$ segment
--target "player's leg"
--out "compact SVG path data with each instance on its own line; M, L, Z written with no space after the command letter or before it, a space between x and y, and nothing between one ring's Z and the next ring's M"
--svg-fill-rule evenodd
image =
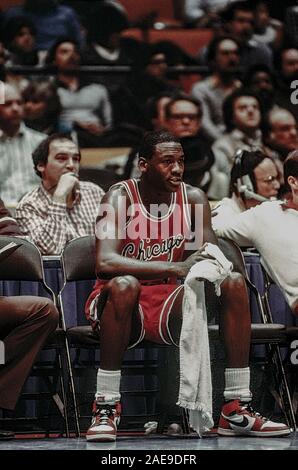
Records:
M98 318L100 321L99 336L100 340L100 367L97 374L97 389L93 409L93 418L92 423L87 433L86 437L88 441L114 441L116 438L117 428L120 418L120 387L121 367L124 354L130 342L133 342L141 332L141 322L138 313L138 302L140 291L140 285L137 279L131 276L120 276L114 278L105 285L103 290L100 295L98 305Z
M267 437L276 436L289 434L290 430L286 425L270 421L253 411L250 405L251 400L250 383L249 355L251 335L251 319L248 295L245 281L242 275L237 273L233 273L221 284L220 315L220 332L224 344L228 366L225 370L225 384L224 395L225 403L222 409L218 430L219 435L230 436L241 435Z

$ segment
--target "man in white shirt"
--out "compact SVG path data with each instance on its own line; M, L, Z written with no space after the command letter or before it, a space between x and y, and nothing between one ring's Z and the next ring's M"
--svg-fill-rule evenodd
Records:
M32 161L32 153L40 142L46 137L46 134L40 133L31 129L27 128L23 122L23 111L22 100L19 91L9 84L4 84L4 103L0 105L0 171L1 175L0 188L0 197L5 201L8 206L15 206L21 197L38 183L38 179L34 171Z
M235 158L235 162L231 171L230 190L230 197L222 199L212 212L212 228L219 229L223 223L224 227L227 220L230 220L237 215L267 200L277 198L280 185L278 170L275 161L259 150L250 152L245 150L239 152Z
M288 198L285 202L277 201L264 203L240 214L229 220L218 229L216 231L217 235L232 239L240 245L245 246L254 245L260 253L262 262L269 274L283 292L294 314L298 314L298 256L297 243L298 221L298 151L296 150L289 154L284 164L284 171L285 181L290 189Z

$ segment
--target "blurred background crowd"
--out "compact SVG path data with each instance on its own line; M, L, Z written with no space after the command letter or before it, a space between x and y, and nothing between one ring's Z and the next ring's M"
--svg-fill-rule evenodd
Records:
M298 1L271 2L263 0L234 1L230 0L132 0L106 1L7 0L1 2L0 39L0 79L8 85L4 104L0 106L0 196L10 207L16 205L21 196L37 184L30 156L40 139L55 132L70 132L82 149L92 149L90 153L82 151L81 175L107 189L108 184L120 179L138 176L137 158L138 146L145 132L154 129L167 129L180 138L186 155L185 181L202 188L211 200L219 200L230 195L231 172L237 150L260 151L270 159L278 178L279 191L283 191L282 163L288 153L298 147L297 119L298 111L295 96L298 81ZM27 168L27 184L20 184L17 173L21 166L8 164L16 155L15 138L22 160L27 153L32 169ZM271 168L267 176L268 196L277 195ZM97 169L106 150L105 171ZM21 144L20 134L28 133L28 139ZM121 148L126 151L110 151Z

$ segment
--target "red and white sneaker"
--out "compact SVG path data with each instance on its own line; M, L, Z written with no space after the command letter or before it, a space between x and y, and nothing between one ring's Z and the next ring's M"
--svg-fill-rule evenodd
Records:
M267 437L282 436L290 434L291 430L286 424L273 422L268 419L263 417L252 409L250 405L242 403L238 400L234 400L224 404L221 413L218 429L218 434L222 436L244 436Z
M116 440L117 432L117 427L120 423L121 407L120 402L104 402L99 399L96 399L93 404L93 413L92 422L86 434L87 441L100 442L107 442Z

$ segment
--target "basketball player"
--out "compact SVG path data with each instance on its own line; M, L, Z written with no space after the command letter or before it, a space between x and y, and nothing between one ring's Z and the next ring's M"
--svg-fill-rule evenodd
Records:
M102 201L101 216L97 219L96 236L96 265L98 280L86 306L86 312L100 338L100 366L97 377L97 388L93 409L93 420L86 436L88 441L115 441L120 414L120 373L123 356L127 348L135 345L144 339L163 344L178 344L181 325L183 286L177 283L177 278L184 278L193 264L201 260L203 256L200 246L207 242L218 244L211 225L209 204L203 192L182 182L184 167L184 155L179 139L164 131L156 131L146 135L139 151L140 180L128 180L112 187ZM272 422L262 417L250 408L251 393L249 387L250 376L248 364L250 341L250 314L245 282L241 275L233 273L222 283L221 312L221 325L229 367L225 372L225 388L224 395L226 402L223 407L218 432L223 435L237 435L268 436L288 434L290 430L286 425ZM185 246L191 230L196 235L199 249L191 254L187 253ZM198 220L196 212L197 207L203 207L203 217ZM156 212L156 203L160 208Z

